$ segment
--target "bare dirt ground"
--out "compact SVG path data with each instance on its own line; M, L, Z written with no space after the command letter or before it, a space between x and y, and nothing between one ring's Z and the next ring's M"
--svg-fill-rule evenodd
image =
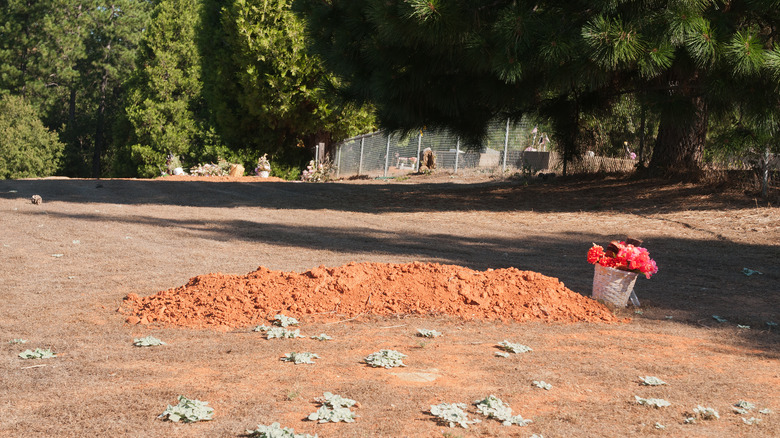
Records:
M679 183L617 179L522 182L441 174L407 179L311 184L241 178L130 180L81 180L59 179L0 181L0 436L39 436L230 437L272 422L320 437L434 437L438 436L581 437L669 436L680 437L780 437L780 334L769 322L780 323L780 209L743 193ZM329 334L334 340L267 339L250 327L190 328L167 324L129 324L127 313L117 312L129 294L145 297L185 285L193 277L209 273L246 274L260 268L297 273L364 262L405 264L415 261L459 266L477 271L515 268L557 278L570 290L589 296L594 268L584 260L591 243L604 244L627 235L643 239L661 270L651 280L639 279L635 288L643 307L615 310L627 323L516 322L509 318L464 318L440 312L383 314L297 313L290 302L279 312L300 319L302 335ZM326 390L358 401L356 423L321 424L305 420ZM208 402L215 412L213 421L185 424L156 419L180 395ZM493 393L532 424L508 427L478 415L472 403ZM446 427L429 414L430 406L444 402L469 404L469 417L484 420L468 429ZM363 359L382 348L406 353L406 368L370 368ZM296 365L279 360L292 351L312 351L320 356L315 365ZM504 358L494 355L501 340L528 345L533 351ZM717 410L721 418L685 424L684 419L699 405ZM26 349L51 348L58 357L24 361L18 354ZM149 335L165 341L164 347L134 348L133 339ZM672 405L657 409L637 404L634 397L666 399ZM641 386L639 376L656 376L669 384L662 386ZM418 328L436 329L444 335L433 340L416 336ZM731 407L742 399L757 406L742 416ZM549 391L531 385L541 380L553 385ZM35 193L44 199L40 206L29 202ZM762 274L744 275L744 267ZM751 426L742 419L761 420Z

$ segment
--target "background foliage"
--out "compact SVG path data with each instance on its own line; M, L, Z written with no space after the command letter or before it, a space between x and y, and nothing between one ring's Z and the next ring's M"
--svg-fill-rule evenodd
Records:
M310 147L322 141L327 144L374 127L371 109L341 102L332 91L335 79L323 70L318 59L307 53L302 21L290 12L290 0L261 1L257 0L159 0L153 1L119 0L108 3L97 0L0 1L0 95L22 96L39 114L44 126L58 133L65 146L63 158L47 171L72 176L158 176L171 155L179 158L185 167L226 159L252 169L258 156L269 152L281 175L295 175L294 169L310 159Z
M20 96L1 96L0 101L0 179L14 178L37 177L50 175L56 170L61 158L64 146L59 140L57 134L48 130L39 118L36 110Z

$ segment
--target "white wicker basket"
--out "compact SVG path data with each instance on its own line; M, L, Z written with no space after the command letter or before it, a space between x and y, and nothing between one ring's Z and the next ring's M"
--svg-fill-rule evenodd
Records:
M603 300L619 307L626 307L630 296L637 278L637 273L620 270L602 266L596 263L594 276L592 298L599 300Z

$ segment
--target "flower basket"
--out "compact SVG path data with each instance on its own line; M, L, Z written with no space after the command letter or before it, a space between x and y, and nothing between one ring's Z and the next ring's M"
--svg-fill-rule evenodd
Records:
M596 263L593 284L592 298L599 300L603 300L612 304L618 307L626 307L637 278L637 273L606 267Z
M262 171L259 171L259 176L262 178L268 178L269 176L269 171L264 170L260 170Z

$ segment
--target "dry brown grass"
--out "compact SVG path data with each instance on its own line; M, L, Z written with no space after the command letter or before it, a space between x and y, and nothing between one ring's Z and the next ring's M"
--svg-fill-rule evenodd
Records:
M218 182L106 180L50 180L0 181L0 361L0 436L237 436L258 424L274 422L323 437L531 436L534 432L549 437L684 436L688 437L779 436L780 336L764 323L780 320L780 214L777 207L758 206L741 192L713 193L703 186L615 179L523 185L510 182L471 181L433 175L400 182L362 182L314 185L228 180ZM334 325L303 320L303 334L329 333L335 339L324 344L310 339L270 341L251 331L229 333L126 325L116 310L126 293L145 295L183 284L189 277L210 272L246 273L260 266L301 272L319 265L336 266L352 261L401 262L417 260L459 264L479 269L513 266L561 278L571 289L587 294L593 270L583 259L591 242L601 242L628 234L643 238L662 269L654 279L637 281L644 314L620 310L634 321L624 325L470 323L444 316L380 318L368 315ZM493 393L534 423L524 429L487 420L467 430L443 428L427 412L431 404L475 401ZM303 419L318 407L314 400L328 390L360 401L355 424L316 424ZM155 419L180 394L209 402L215 410L214 421L187 425ZM373 369L360 362L365 356L384 347L407 353L405 369ZM763 423L747 427L729 406L744 399L774 414L750 413ZM496 342L505 339L531 346L534 351L505 359L494 356ZM684 414L698 405L716 408L721 419L683 425ZM312 351L322 356L315 365L292 365L278 360L290 351ZM23 349L49 346L60 355L53 359L26 361L16 357ZM634 395L669 399L671 407L654 409L634 404ZM133 348L132 340L151 334L169 344L158 348ZM415 336L416 328L436 328L445 336L428 341ZM638 376L655 375L670 384L662 387L640 386ZM399 373L426 373L437 377L433 382L414 382ZM550 392L530 385L534 379L552 383ZM744 266L764 273L748 277L741 273ZM29 339L25 345L7 344L13 337ZM42 195L43 205L30 204L32 194ZM713 313L727 318L729 323L715 323Z

